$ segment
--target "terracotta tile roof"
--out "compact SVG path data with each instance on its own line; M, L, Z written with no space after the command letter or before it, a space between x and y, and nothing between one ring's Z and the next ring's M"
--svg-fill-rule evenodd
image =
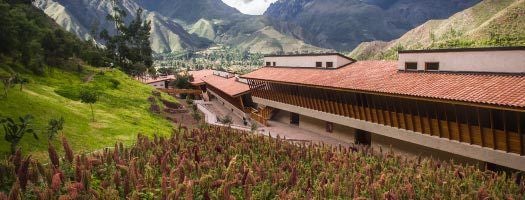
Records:
M189 74L192 75L193 75L194 81L191 82L192 85L199 85L204 84L204 81L202 79L207 76L213 75L213 70L200 70L198 71L189 71Z
M249 91L249 87L247 84L240 82L237 81L235 77L229 78L225 78L215 75L210 75L212 76L207 76L202 79L207 85L211 85L212 86L233 97L240 95Z
M406 72L397 70L397 61L360 61L341 68L333 70L299 68L293 68L265 67L251 73L242 76L243 78L265 80L333 88L355 90L430 98L478 103L490 104L525 108L525 75L479 74L456 73Z

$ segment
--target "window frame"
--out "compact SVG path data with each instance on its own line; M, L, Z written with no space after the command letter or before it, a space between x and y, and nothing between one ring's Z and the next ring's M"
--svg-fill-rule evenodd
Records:
M425 62L425 71L439 71L440 65L440 63L438 62ZM429 65L433 65L431 64L437 64L437 69L429 69Z
M322 68L323 66L323 62L316 62L315 67L318 68Z
M417 71L418 69L418 62L405 62L405 66L404 67L406 71ZM415 69L413 69L409 68L410 63L411 64L415 64Z
M326 67L329 68L334 68L334 62L326 62Z
M266 62L266 65L264 66L271 66L271 62Z

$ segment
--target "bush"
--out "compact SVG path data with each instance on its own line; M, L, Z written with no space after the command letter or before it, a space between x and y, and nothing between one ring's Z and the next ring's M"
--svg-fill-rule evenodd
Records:
M80 85L63 85L54 90L55 93L63 97L67 98L71 100L78 101L80 100L80 93L81 89Z
M117 80L112 78L111 80L110 78L109 82L112 84L110 85L111 89L118 89L118 88L120 85L121 84L120 81Z

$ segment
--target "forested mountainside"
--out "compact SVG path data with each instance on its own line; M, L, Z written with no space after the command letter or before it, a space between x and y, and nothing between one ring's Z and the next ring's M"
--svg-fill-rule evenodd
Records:
M325 48L335 49L341 51L348 51L352 49L362 42L377 40L391 40L399 37L411 29L420 25L431 19L445 19L455 13L470 7L481 0L365 0L279 0L271 5L264 14L265 15L284 21L297 24L314 37L304 38L305 42L314 45Z
M399 38L388 42L382 41L365 42L361 44L349 54L354 58L362 60L367 59L397 59L397 50L410 49L445 48L468 47L512 46L521 46L525 45L525 0L484 0L476 5L454 15L447 19L441 20L431 20L420 26L408 32Z

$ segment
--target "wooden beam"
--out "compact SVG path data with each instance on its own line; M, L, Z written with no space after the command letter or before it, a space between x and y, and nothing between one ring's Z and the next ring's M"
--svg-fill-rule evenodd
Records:
M278 81L270 81L272 82L288 84L292 85L296 85L313 88L318 88L334 90L339 91L356 92L360 93L373 94L385 96L401 98L406 99L410 99L424 101L453 104L472 106L476 107L485 108L505 110L518 112L525 113L525 109L517 107L507 106L497 106L488 104L468 102L462 101L449 100L430 98L412 96L395 94L367 91L360 90L346 89L330 87L326 87L318 86L303 84L293 83ZM269 81L264 79L255 79L260 80Z
M393 100L389 105L391 105L391 109L392 107L394 112L395 118L395 123L397 128L401 128L401 125L399 115L398 113L396 103L397 105L397 98L394 102Z
M444 114L447 127L446 131L448 136L448 139L452 139L452 133L450 129L450 125L448 117L447 109L446 108L442 109L444 110Z
M385 108L387 114L388 120L388 125L394 127L395 127L394 125L394 121L392 119L392 112L390 112L390 107L389 109L390 101L389 103L386 99L385 101L386 97L381 97L381 99Z
M525 155L525 150L523 138L524 138L525 134L523 134L522 126L520 117L520 113L516 112L517 122L517 133L519 137L521 153L521 155Z
M459 137L458 137L460 142L464 142L463 139L462 134L461 127L458 116L457 109L456 105L454 104L452 104L454 111L455 118L456 124L458 131Z
M478 125L480 131L481 137L481 141L482 145L481 146L485 147L486 145L485 140L485 136L481 123L481 119L480 110L477 106L476 109L477 113Z
M438 129L439 137L443 137L441 126L441 121L439 117L437 111L438 113L436 106L437 108L437 104L433 104L434 106L433 105L434 110L437 123L438 127L437 125Z
M410 108L410 106L409 106L409 110L411 122L412 122L411 125L412 123L412 128L414 132L417 132L417 129L414 116L413 109Z
M434 132L432 122L431 116L429 114L428 110L430 109L430 105L433 105L430 103L426 104L428 105L425 110L425 115L427 119L428 125L429 125L430 135L434 135Z
M419 125L421 129L421 132L424 133L425 133L425 127L423 121L423 119L420 112L419 105L417 101L415 101L415 104L417 113L419 120Z
M492 133L493 139L493 143L494 149L498 149L496 138L494 127L493 111L490 109L489 108L490 124L490 128Z
M401 110L401 113L403 117L402 116L403 121L404 129L409 130L407 120L405 114L403 103L404 102L400 101L398 102L397 102Z
M475 143L473 141L473 134L471 129L470 120L469 111L467 110L468 111L464 112L466 119L468 131L469 137L469 143L471 144Z
M505 135L506 151L507 152L511 151L510 150L510 143L509 134L507 128L506 111L500 111L503 112L503 126Z

